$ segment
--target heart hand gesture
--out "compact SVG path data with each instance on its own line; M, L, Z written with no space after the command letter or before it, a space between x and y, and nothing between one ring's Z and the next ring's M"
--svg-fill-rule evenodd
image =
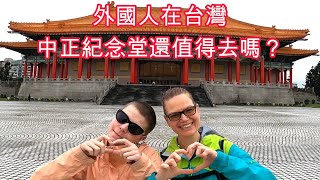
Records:
M194 174L195 173L207 167L209 167L216 158L217 156L217 152L206 146L198 142L196 142L188 146L187 151L190 152L194 152L194 150L196 154L195 155L202 158L203 159L203 163L195 168L194 170Z
M117 148L113 149L112 153L114 153L120 155L127 163L132 164L136 162L140 159L142 155L137 146L133 143L126 139L118 139L110 143L111 145L119 147L120 148Z
M108 151L105 146L111 141L109 137L105 135L102 135L98 137L85 142L80 145L81 150L89 157L90 157L94 158L104 153L108 152Z
M192 174L194 170L190 169L182 169L177 166L178 162L181 161L181 156L178 154L183 154L188 157L189 157L189 155L187 151L183 149L179 149L172 153L161 166L156 177L157 179L158 180L166 180L177 176L181 174ZM192 154L191 155L192 157Z
M181 149L177 150L170 155L167 159L161 166L156 177L157 177L158 180L166 179L166 180L177 176L181 174L193 174L205 168L210 166L210 164L214 161L217 156L217 152L205 146L198 142L196 142L188 146L187 150ZM195 155L202 158L203 159L203 163L195 168L196 169L183 169L179 168L177 164L181 161L181 156L179 155L184 155L189 159L191 159L194 154L195 152Z

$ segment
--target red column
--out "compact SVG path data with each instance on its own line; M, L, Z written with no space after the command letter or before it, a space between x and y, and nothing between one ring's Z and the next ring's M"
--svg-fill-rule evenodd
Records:
M47 72L45 73L47 73L46 77L49 78L50 76L50 61L48 61L47 66Z
M279 71L277 69L276 72L277 70L276 75L276 82L278 85L279 81Z
M280 83L283 84L283 69L281 67L280 78Z
M265 83L265 72L264 59L261 59L260 62L260 83Z
M293 76L292 78L293 72L293 68L291 66L290 71L290 89L292 89L292 84L293 80L292 82Z
M87 62L87 79L90 79L91 77L91 61L92 63L91 59L88 59Z
M271 83L271 68L268 68L268 82Z
M38 78L42 78L42 72L43 64L41 63L39 64L38 65Z
M209 73L210 69L209 71L208 61L206 59L205 64L205 81L209 81L210 77L209 79Z
M258 80L258 67L255 67L255 84Z
M33 69L34 69L33 72L33 77L36 78L37 78L37 62L34 62Z
M59 77L60 79L63 78L63 73L64 65L62 61L60 64L60 76Z
M285 68L284 73L284 84L287 84L287 70Z
M186 58L185 58L183 62L184 62L183 71L183 84L189 85L188 84L188 80L189 82L188 77L188 71L189 73L188 68L189 70L188 65L188 60L190 59Z
M34 67L33 69L33 65L34 64L30 63L30 78L33 78L33 71Z
M250 63L250 82L254 82L255 81L254 78L254 70L253 63Z
M64 79L68 78L68 60L66 59L64 63L63 76L63 78L66 78Z
M53 62L52 67L53 65L52 70L53 68L52 73L52 78L55 79L56 79L57 69L57 53L54 54Z
M135 82L135 64L136 66L135 60L137 59L133 58L131 59L130 68L130 84L134 84Z
M28 77L27 76L27 68L28 64L27 61L25 61L24 66L24 78Z
M240 81L240 58L238 58L240 57L236 58L236 81L239 85Z
M111 71L110 78L114 79L112 78L114 78L114 73L115 75L114 71L115 73L115 61L113 60L111 60Z
M83 62L82 57L79 57L78 64L78 79L82 78L83 64Z
M229 61L228 64L228 82L232 82L232 61Z
M135 62L135 79L134 83L137 84L138 82L138 72L139 74L138 70L139 72L138 61L137 59Z
M184 84L185 79L184 81L184 74L183 76L184 72L184 63L182 63L180 70L181 84Z
M109 64L109 59L107 58L105 58L104 69L104 77L107 78L108 78Z
M215 80L215 60L213 56L210 62L211 67L210 68L210 80L213 81Z

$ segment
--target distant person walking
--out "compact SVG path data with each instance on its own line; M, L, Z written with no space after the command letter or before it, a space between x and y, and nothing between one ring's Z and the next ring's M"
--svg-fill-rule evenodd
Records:
M98 96L96 94L95 99L96 104L98 101Z
M29 93L28 98L29 103L31 100L31 95Z

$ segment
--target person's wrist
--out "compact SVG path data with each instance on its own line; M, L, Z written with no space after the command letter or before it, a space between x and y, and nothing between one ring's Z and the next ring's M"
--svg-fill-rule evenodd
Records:
M156 174L156 179L159 180L167 180L171 178L169 178L165 175L166 173L163 174L162 170L161 172L161 168Z
M159 173L156 174L156 179L159 180L168 180L168 178L162 177L164 176L159 175Z

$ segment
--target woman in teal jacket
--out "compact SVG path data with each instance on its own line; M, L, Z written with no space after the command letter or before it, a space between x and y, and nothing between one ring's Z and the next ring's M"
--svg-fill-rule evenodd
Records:
M165 179L201 179L205 180L222 179L249 179L253 180L260 179L276 179L272 172L258 163L246 152L231 142L220 136L216 132L205 126L200 128L200 111L199 107L194 101L191 94L186 89L180 88L172 88L165 92L162 100L164 113L164 117L170 127L178 135L172 138L168 146L161 153L164 162L161 166L160 170L147 179L156 179L160 180Z

